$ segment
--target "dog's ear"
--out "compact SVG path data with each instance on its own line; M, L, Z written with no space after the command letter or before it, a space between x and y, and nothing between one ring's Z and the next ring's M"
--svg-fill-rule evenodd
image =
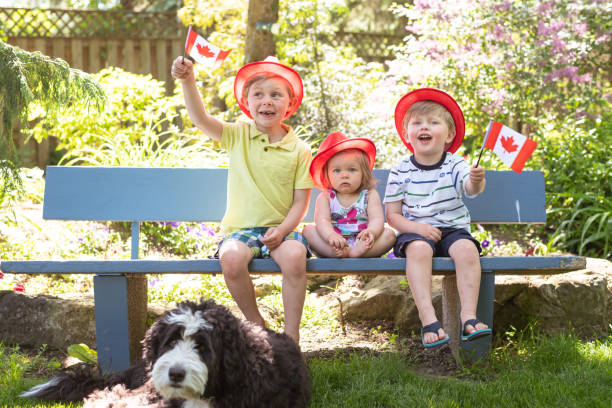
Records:
M142 339L143 348L142 357L145 362L152 365L157 358L161 347L162 338L161 334L163 331L166 324L159 321L151 326L147 331L143 340Z

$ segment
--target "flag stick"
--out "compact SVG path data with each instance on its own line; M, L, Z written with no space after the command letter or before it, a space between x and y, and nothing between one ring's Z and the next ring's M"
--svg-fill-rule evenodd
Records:
M483 151L485 147L488 136L492 126L492 121L490 121L488 128L485 134L482 146L476 163L475 167L478 167L479 162L481 158Z
M481 158L484 148L484 143L483 146L482 146L476 163L475 167L478 167L479 162Z
M189 25L188 32L186 40L185 45L183 48L183 54L181 63L184 64L184 62L186 54L187 45L189 38L189 33L190 33L192 29Z

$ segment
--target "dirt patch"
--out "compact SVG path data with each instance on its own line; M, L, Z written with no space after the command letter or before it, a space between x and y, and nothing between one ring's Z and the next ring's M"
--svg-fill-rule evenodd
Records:
M378 320L355 323L347 323L344 333L336 333L332 336L328 336L321 330L310 330L302 329L300 346L306 359L320 358L325 359L344 359L356 354L360 356L364 355L375 356L391 352L405 355L406 364L419 373L426 375L440 377L456 376L458 369L457 364L447 344L435 349L426 349L422 346L420 337L400 337L393 327L393 322Z

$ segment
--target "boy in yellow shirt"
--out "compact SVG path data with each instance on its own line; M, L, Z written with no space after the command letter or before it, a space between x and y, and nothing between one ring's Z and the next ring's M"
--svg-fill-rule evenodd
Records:
M299 74L274 58L245 65L237 73L234 85L234 93L241 110L253 120L248 122L226 123L206 113L194 79L193 64L179 56L172 64L172 76L181 80L187 110L192 121L196 126L228 152L230 159L228 175L228 192L227 209L222 221L222 227L225 235L218 250L223 275L230 292L245 317L254 323L266 326L258 309L251 279L249 275L248 264L255 257L271 257L279 266L283 275L282 292L285 320L285 333L299 343L299 327L305 298L306 284L306 259L310 254L306 240L295 230L307 211L312 184L309 172L311 153L309 145L297 138L292 128L282 123L296 111L302 101L303 87Z

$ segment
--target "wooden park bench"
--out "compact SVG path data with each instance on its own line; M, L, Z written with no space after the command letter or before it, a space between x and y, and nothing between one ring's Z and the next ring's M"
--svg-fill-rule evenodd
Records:
M146 329L147 285L146 274L185 273L221 273L219 261L211 259L191 260L156 260L138 259L139 225L143 221L219 222L225 212L227 169L77 167L47 166L43 211L43 219L114 221L130 221L132 226L131 260L2 261L1 269L4 273L27 274L93 274L98 363L103 371L112 372L124 369L140 358L140 342ZM537 224L546 222L544 179L542 172L525 171L520 174L509 171L486 171L487 185L484 193L474 199L466 199L474 224ZM530 256L490 257L481 257L482 275L477 314L489 327L493 325L494 278L496 274L513 275L537 275L556 274L585 268L585 258L572 256ZM460 345L457 338L460 329L458 300L453 262L448 258L433 258L434 275L443 275L443 325L451 337L451 348L455 354L460 350L474 358L486 357L490 351L491 337ZM307 275L404 275L405 259L381 258L329 259L312 258L307 261ZM249 267L252 274L280 274L279 268L272 259L254 259ZM384 196L388 170L375 170L380 196ZM307 221L312 221L317 192L313 191Z

